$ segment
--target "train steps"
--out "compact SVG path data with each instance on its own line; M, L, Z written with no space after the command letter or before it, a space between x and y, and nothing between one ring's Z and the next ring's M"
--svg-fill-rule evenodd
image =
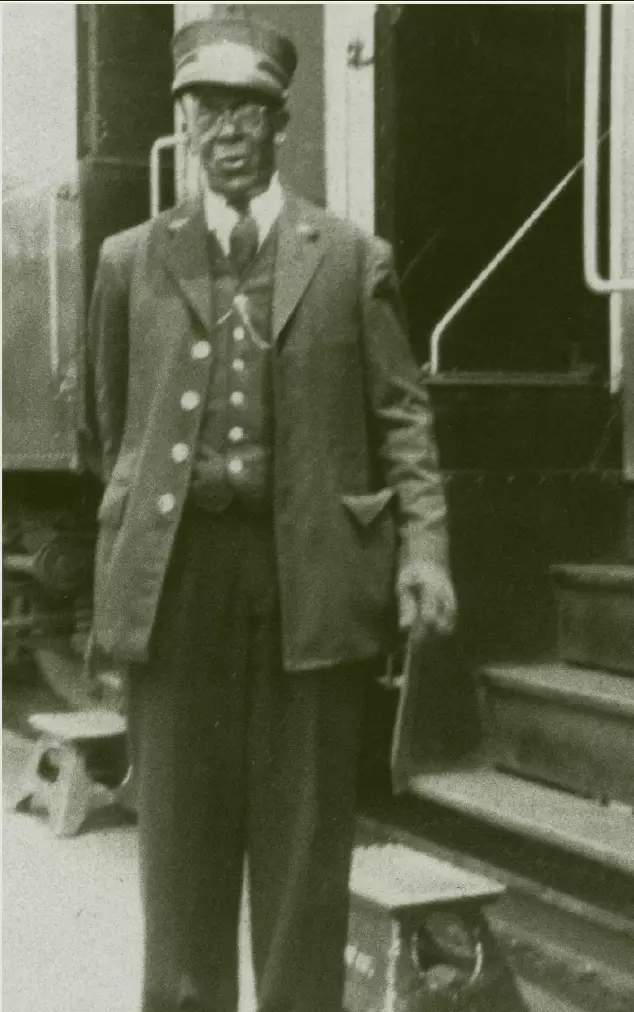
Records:
M505 895L490 908L487 917L495 936L505 952L529 1008L537 1012L629 1012L634 1008L634 907L628 916L611 911L580 896L559 871L554 872L555 885L547 881L545 853L538 856L524 849L519 860L511 857L510 836L494 833L488 844L466 819L464 824L443 822L440 811L431 804L421 807L418 803L410 814L368 813L358 824L359 842L388 842L401 844L499 882L506 887ZM591 865L585 865L583 875L589 880ZM618 877L610 886L618 891Z
M562 789L578 797L564 798L566 818L573 818L571 807L580 799L588 799L603 807L634 809L634 679L602 671L588 670L561 663L517 666L489 666L479 673L480 696L490 763L497 769Z
M558 615L557 659L546 663L501 663L485 666L478 673L478 695L483 728L483 746L475 764L443 772L415 772L408 785L412 794L528 838L634 876L634 564L605 564L552 566L551 573Z
M550 570L557 612L557 655L553 660L487 664L477 673L478 699L482 721L482 747L453 768L410 766L406 801L396 804L387 818L379 817L385 832L411 832L419 845L511 884L506 919L498 926L517 956L517 972L553 996L590 1012L634 1010L634 564L557 565Z
M631 809L603 805L484 766L480 768L439 774L421 774L410 777L409 791L417 797L452 809L462 814L529 838L538 843L556 847L634 877L634 818Z
M586 667L612 670L634 677L634 564L609 565L595 564L591 565L569 565L553 567L552 573L557 601L558 625L558 652L562 659Z

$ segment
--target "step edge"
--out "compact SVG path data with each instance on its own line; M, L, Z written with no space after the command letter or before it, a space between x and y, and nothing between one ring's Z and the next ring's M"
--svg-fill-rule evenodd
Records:
M621 564L609 563L559 563L549 567L549 573L556 584L562 586L600 588L604 590L614 589L634 592L634 564L628 563Z
M625 914L605 909L590 901L559 890L542 882L538 879L504 867L484 858L476 856L449 844L433 841L413 830L380 818L375 814L362 813L357 818L357 833L375 835L383 839L405 841L414 848L421 847L423 851L498 882L505 887L507 896L518 895L546 909L552 907L568 917L586 920L599 930L612 932L620 938L634 939L634 920Z
M586 680L594 675L605 678L615 679L615 688L619 682L622 692L627 685L627 693L631 698L624 698L616 692L612 695L600 690L585 689L574 685L574 677L580 677L574 667L563 664L555 667L561 672L570 673L571 683L570 687L531 680L531 673L537 680L537 671L529 666L502 669L497 667L484 666L478 669L477 676L480 684L492 683L514 692L539 698L556 700L578 705L585 709L598 709L624 717L634 717L634 683L626 676L602 670L582 669Z
M485 805L461 795L452 795L447 789L433 788L428 782L435 777L428 777L424 774L418 774L408 777L408 791L413 794L483 819L488 822L522 834L530 833L532 838L537 837L544 842L560 850L571 851L616 869L629 875L634 875L634 848L626 855L618 848L599 846L590 842L589 846L580 846L551 824L519 816L511 818L500 815L499 809L490 809ZM497 774L498 783L521 783L520 779ZM552 789L540 787L551 796L560 793ZM531 784L532 788L539 786ZM634 835L634 820L632 826Z

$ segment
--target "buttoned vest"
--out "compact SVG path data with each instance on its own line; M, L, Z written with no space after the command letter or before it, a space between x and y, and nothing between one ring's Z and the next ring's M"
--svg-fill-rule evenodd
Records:
M272 503L273 402L271 363L271 317L277 234L275 227L268 235L246 273L239 278L213 235L209 236L208 244L213 306L216 322L213 332L213 362L191 479L190 500L200 506L218 513L235 501L253 511L268 511Z

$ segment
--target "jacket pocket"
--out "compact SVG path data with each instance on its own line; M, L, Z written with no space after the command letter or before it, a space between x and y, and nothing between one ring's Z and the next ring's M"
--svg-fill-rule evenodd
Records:
M121 525L129 497L129 488L115 485L107 487L101 502L97 515L99 523L105 526L117 527Z
M391 488L384 488L374 493L359 495L346 494L341 497L341 501L346 509L362 526L367 527L383 513L395 496L395 491Z

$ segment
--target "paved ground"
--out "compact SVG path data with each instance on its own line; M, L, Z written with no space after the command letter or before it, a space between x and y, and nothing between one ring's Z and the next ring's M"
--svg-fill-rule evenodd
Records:
M7 730L3 737L3 786L4 800L3 843L3 1012L138 1012L141 951L141 921L137 890L137 862L135 827L102 819L98 827L71 840L54 839L42 817L14 813L11 806L30 746L22 736ZM244 917L242 927L241 1012L254 1012L253 987L248 958L248 926ZM575 1012L552 997L525 985L531 1012Z
M100 824L99 829L68 840L54 839L41 817L11 812L11 803L28 750L25 740L7 731L3 738L4 819L3 824L3 1011L8 1012L137 1012L141 954L141 922L137 890L137 862L136 833L133 826ZM251 974L245 961L242 974L242 1012L253 1008Z

